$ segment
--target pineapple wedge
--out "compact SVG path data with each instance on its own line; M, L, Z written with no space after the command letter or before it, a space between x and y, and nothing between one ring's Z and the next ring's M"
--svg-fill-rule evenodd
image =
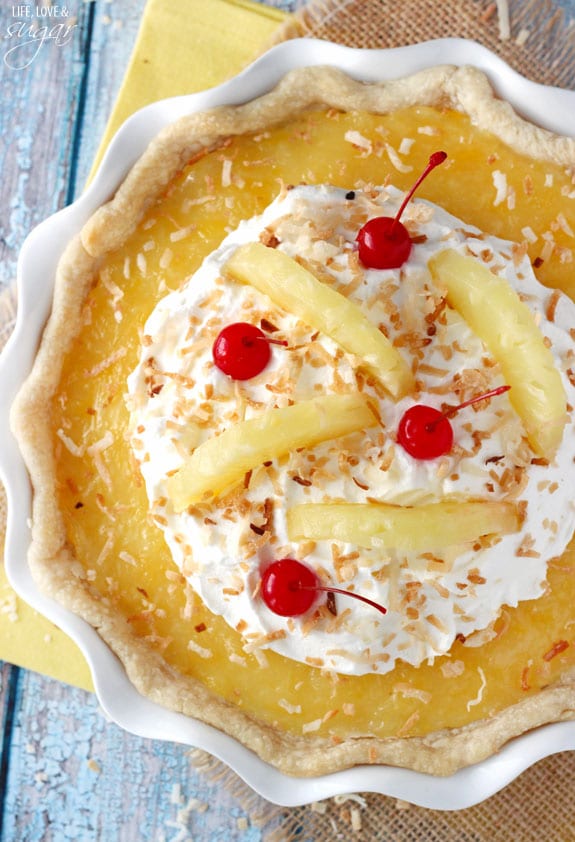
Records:
M180 513L188 506L201 500L207 492L216 495L243 478L246 472L264 462L281 456L299 448L306 447L371 427L378 421L365 396L358 394L326 395L282 408L269 409L259 416L236 424L198 446L179 470L168 479L167 489L175 511Z
M498 361L505 379L511 387L509 398L524 425L530 445L539 456L552 458L561 440L566 419L566 395L552 355L529 309L505 279L493 273L477 259L464 256L453 250L446 250L432 257L428 265L436 285L446 290L448 303L461 315Z
M447 501L413 507L403 507L381 503L353 504L342 503L302 504L292 507L287 513L288 536L291 541L316 540L337 540L368 548L377 547L391 548L403 551L434 551L445 547L474 541L485 535L514 533L520 529L521 519L516 504L502 501L473 502Z
M411 370L400 354L376 326L366 317L361 308L333 289L319 280L310 272L286 254L258 243L251 243L238 248L226 264L225 271L238 280L251 285L267 295L278 305L297 316L312 327L318 329L336 342L345 350L361 358L367 370L379 380L394 399L399 399L414 390L414 379Z

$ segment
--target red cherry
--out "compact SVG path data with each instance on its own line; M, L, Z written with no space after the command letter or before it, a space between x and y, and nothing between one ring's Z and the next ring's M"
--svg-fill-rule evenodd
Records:
M409 408L402 416L398 429L397 440L410 455L417 459L424 460L436 458L450 451L453 443L453 431L449 420L438 410L429 406L418 404Z
M443 412L429 406L418 404L411 407L403 414L398 428L397 441L414 458L422 460L433 459L450 452L453 442L453 430L449 418L465 407L475 403L498 395L508 391L511 386L505 385L474 397L462 403Z
M374 217L362 226L357 237L359 249L359 257L364 266L368 268L383 269L399 268L407 261L412 247L410 236L406 228L397 218L387 217Z
M257 326L244 322L237 322L229 325L222 329L214 342L212 352L215 365L224 373L235 380L246 380L256 376L264 370L271 357L270 344L288 345L283 341L269 339Z
M320 583L318 578L314 571L297 560L289 558L284 558L269 565L263 574L261 590L263 599L269 609L280 616L298 616L308 611L315 600L318 587Z
M365 597L350 591L329 586L323 586L315 572L297 560L290 558L285 558L274 562L267 567L262 577L261 588L262 598L269 609L280 616L291 617L299 616L305 613L312 607L318 592L334 593L355 598L375 608L383 614L387 613L386 608Z
M366 268L384 269L399 268L406 262L410 254L412 245L409 233L400 220L403 211L421 183L434 168L438 166L446 160L447 154L441 150L431 155L425 169L405 197L395 217L377 217L370 220L362 226L357 237L359 258Z

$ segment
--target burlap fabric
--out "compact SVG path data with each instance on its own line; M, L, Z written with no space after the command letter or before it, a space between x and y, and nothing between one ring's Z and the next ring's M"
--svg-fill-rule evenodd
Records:
M575 27L560 8L556 8L549 0L508 0L507 4L478 0L312 0L284 30L283 37L305 36L321 38L354 47L371 48L387 48L407 45L437 38L456 37L472 39L492 50L520 73L536 82L570 89L575 86ZM508 6L508 14L498 13L498 7Z
M309 806L289 809L274 806L255 794L228 768L202 751L191 751L191 762L209 778L227 788L249 814L252 824L260 828L264 842L323 842L351 839L411 842L523 842L530 840L541 842L575 842L575 753L567 752L548 758L533 766L507 788L480 805L453 813L428 810L379 795L361 794L335 798ZM441 37L463 37L475 40L497 53L520 73L540 83L575 88L575 27L567 25L563 13L546 0L509 0L509 15L503 13L504 4L479 0L314 0L281 28L276 41L299 36L317 37L356 47L395 47ZM8 290L0 298L0 347L4 345L14 323L15 290ZM0 487L0 538L3 538L5 515L4 493Z
M339 839L361 842L487 842L571 842L575 839L575 807L573 803L573 777L575 770L575 753L563 753L544 760L529 769L506 789L479 805L463 810L452 812L430 810L380 795L359 793L348 796L340 796L304 807L284 808L273 805L256 795L236 776L218 761L201 751L195 750L191 752L192 764L210 779L229 790L249 816L252 824L260 829L262 842L334 842Z

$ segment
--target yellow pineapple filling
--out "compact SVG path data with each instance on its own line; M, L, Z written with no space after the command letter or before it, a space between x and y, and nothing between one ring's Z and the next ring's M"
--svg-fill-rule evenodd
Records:
M445 149L450 162L422 186L419 194L485 231L525 245L540 280L575 297L572 262L573 234L569 227L575 190L571 175L557 166L536 163L512 152L491 136L474 129L462 114L418 107L383 117L366 114L315 113L256 137L238 137L186 167L160 204L152 208L127 245L107 259L85 306L85 327L68 356L53 407L55 434L59 437L58 470L69 540L95 588L114 604L131 628L182 673L194 675L218 694L257 717L289 730L344 736L359 733L411 736L463 725L496 712L553 681L574 662L572 638L575 568L573 545L561 559L550 563L546 595L503 611L494 628L468 642L456 641L449 654L417 668L402 664L386 675L337 676L257 648L247 654L240 634L206 610L174 566L163 536L149 513L148 499L127 439L126 379L138 361L144 322L159 299L185 281L232 228L262 211L285 184L324 183L348 188L389 182L406 189L436 149Z

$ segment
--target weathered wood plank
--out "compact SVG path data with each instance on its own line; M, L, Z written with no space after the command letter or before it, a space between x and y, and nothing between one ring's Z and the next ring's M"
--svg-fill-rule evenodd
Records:
M3 4L1 12L3 39L0 46L2 57L0 84L0 168L2 174L0 197L3 210L0 233L0 286L8 285L14 280L17 255L25 234L35 225L66 202L69 170L79 98L79 85L83 69L90 6L80 2L76 23L66 24L73 27L61 43L47 40L43 43L35 42L27 29L16 29L21 20L13 15L11 6ZM23 20L30 27L35 22Z
M0 839L3 838L2 828L4 814L2 808L9 767L11 740L16 703L16 696L20 672L18 668L5 663L0 662Z
M94 696L30 672L23 672L11 742L10 762L4 805L4 830L1 839L31 842L59 841L90 842L190 839L199 840L260 840L259 829L249 826L249 819L230 794L194 771L186 747L142 739L126 733L104 719Z
M129 59L135 43L146 0L123 0L122 3L96 2L91 37L90 59L85 90L84 112L85 118L82 124L76 151L74 197L78 196L85 187L90 170L106 126L112 106L119 92Z
M0 220L0 290L15 280L17 256L25 236L38 223L71 200L83 187L113 102L117 94L136 36L145 0L125 0L121 4L76 1L68 7L70 14L60 22L71 30L59 39L34 40L30 26L42 27L44 21L12 14L19 7L6 4L0 9L1 54L0 75L0 162L0 204L3 210Z

